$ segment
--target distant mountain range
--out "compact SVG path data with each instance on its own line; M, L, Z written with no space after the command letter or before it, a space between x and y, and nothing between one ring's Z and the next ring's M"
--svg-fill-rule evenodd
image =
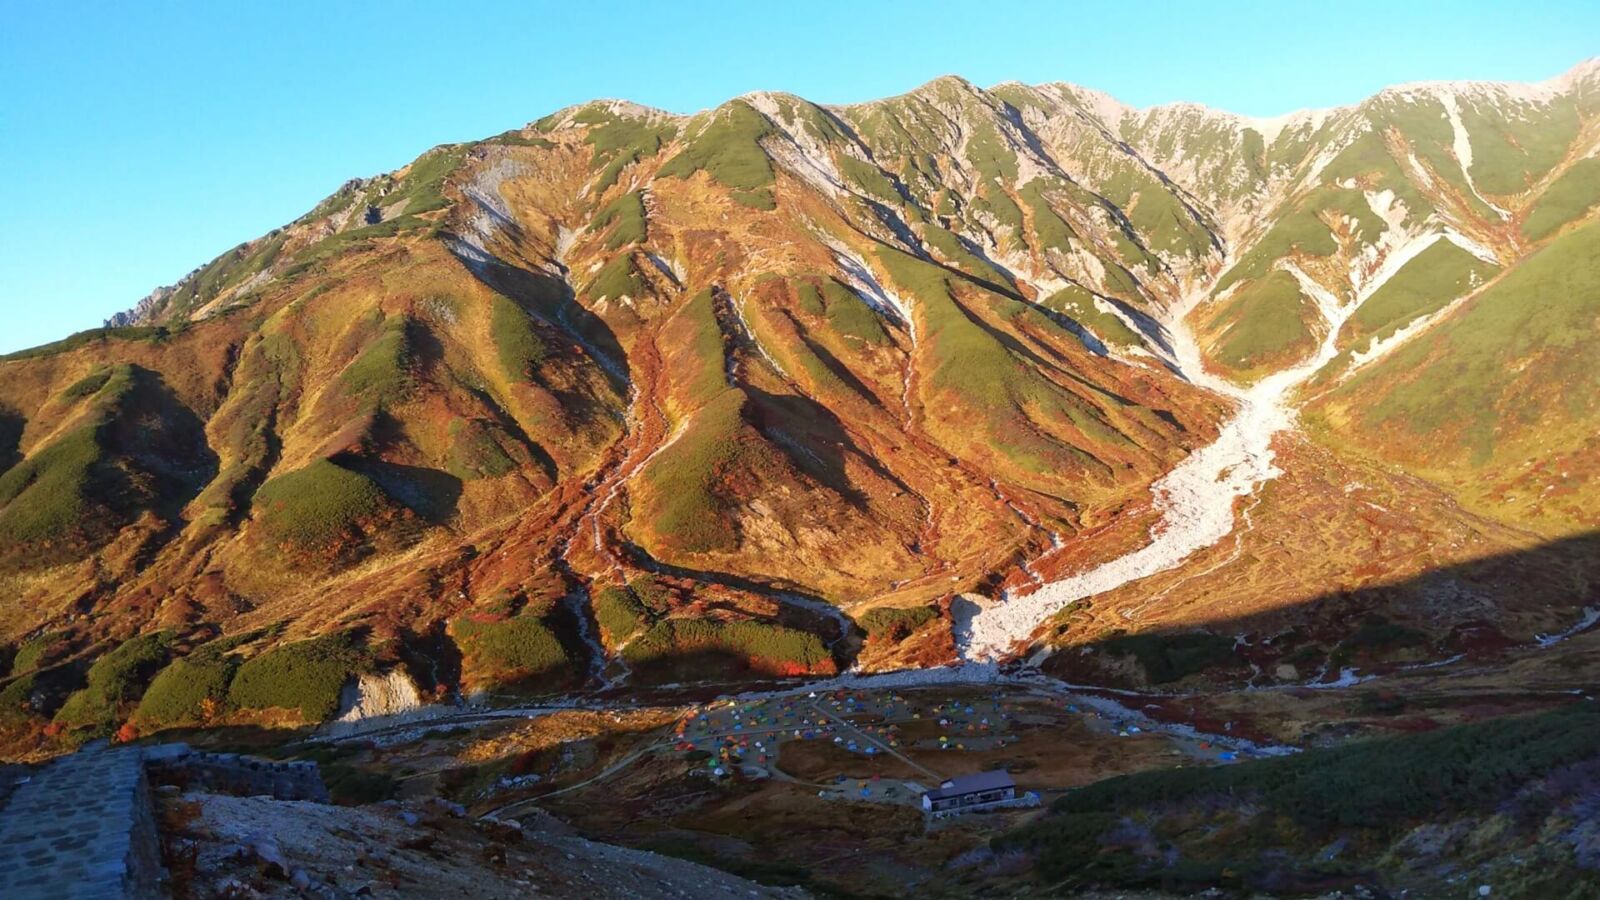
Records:
M225 253L96 330L0 359L0 618L13 662L0 695L0 721L16 735L100 733L132 716L139 726L331 714L327 685L398 667L426 691L531 690L938 665L1108 639L1109 633L1270 613L1314 636L1378 614L1441 641L1473 621L1516 641L1569 624L1590 595L1595 563L1567 557L1542 573L1425 582L1305 624L1289 602L1353 592L1600 528L1600 59L1539 85L1441 81L1389 88L1358 104L1259 121L1186 103L1138 109L1073 84L978 86L946 76L899 97L833 108L761 91L691 116L598 100L481 141L437 147L394 173L350 181L298 220ZM315 672L281 692L250 687L249 672ZM175 669L157 703L140 695Z

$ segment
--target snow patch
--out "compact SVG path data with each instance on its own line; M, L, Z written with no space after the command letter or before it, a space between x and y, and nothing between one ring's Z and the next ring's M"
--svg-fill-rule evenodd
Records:
M1395 331L1388 336L1370 341L1366 349L1353 351L1351 365L1342 377L1347 377L1356 370L1389 353L1429 327L1454 309L1457 304L1453 303L1434 313L1418 317Z
M881 315L894 319L904 326L913 343L916 339L915 323L909 304L896 294L885 289L874 275L871 269L859 258L840 246L832 246L832 250L836 261L846 281L866 303Z
M755 349L760 357L781 377L786 380L792 380L789 374L779 362L771 355L757 338L749 323L745 310L746 298L730 298L730 305L734 313L736 324L741 333L742 339Z
M1547 648L1560 643L1600 623L1600 607L1586 607L1579 622L1569 628L1554 634L1536 636L1536 642L1540 648Z
M656 253L651 252L646 254L648 261L673 282L676 287L682 289L684 285L684 275L680 267L675 261L669 262Z
M1441 89L1438 93L1438 99L1444 107L1453 132L1453 151L1461 167L1464 178L1469 188L1478 199L1495 211L1504 219L1510 218L1509 212L1498 206L1482 194L1475 184L1470 171L1473 160L1472 149L1468 133L1462 121L1454 91Z

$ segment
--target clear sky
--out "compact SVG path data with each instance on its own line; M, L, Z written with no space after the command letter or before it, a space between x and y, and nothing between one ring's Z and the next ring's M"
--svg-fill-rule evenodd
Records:
M586 98L621 97L679 112L692 112L754 89L787 90L819 102L851 102L904 92L941 73L959 73L976 83L1068 81L1099 88L1137 106L1184 99L1255 116L1353 102L1391 83L1431 79L1543 80L1600 51L1600 2L1548 2L1517 10L1498 2L1174 3L1138 7L1124 2L786 2L698 3L382 2L73 3L0 0L0 172L5 176L0 227L0 353L40 343L89 327L220 253L296 217L349 178L398 168L434 144L489 136Z

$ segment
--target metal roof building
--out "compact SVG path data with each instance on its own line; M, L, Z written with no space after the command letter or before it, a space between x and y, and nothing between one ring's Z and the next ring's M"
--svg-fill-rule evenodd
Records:
M966 775L957 776L942 783L939 788L925 792L922 797L922 807L926 811L937 813L960 811L1016 800L1016 783L1006 771L997 770Z

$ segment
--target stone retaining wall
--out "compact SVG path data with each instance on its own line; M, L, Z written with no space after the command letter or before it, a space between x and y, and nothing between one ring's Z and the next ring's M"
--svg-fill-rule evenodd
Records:
M241 755L195 751L181 744L152 748L145 756L151 779L158 783L200 787L212 792L248 796L268 795L277 800L298 800L327 803L330 799L316 762L274 762Z
M13 900L136 898L160 896L161 868L159 842L141 751L136 748L114 749L91 748L57 760L19 784L0 816L0 896Z
M17 779L15 789L0 812L0 898L11 900L147 898L163 896L161 854L151 784L186 784L217 792L327 803L328 795L315 762L275 762L234 754L198 752L183 744L110 748L99 742Z

